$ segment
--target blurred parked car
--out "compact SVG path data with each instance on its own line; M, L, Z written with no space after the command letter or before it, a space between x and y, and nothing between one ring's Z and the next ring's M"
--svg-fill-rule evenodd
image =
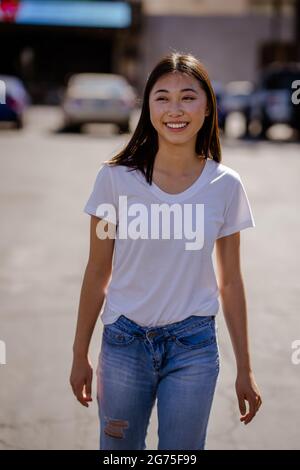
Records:
M81 125L87 123L112 123L118 126L120 133L129 132L129 122L131 114L136 104L136 94L134 89L123 76L115 74L109 74L83 73L70 76L62 104L64 115L65 127L73 129L80 130Z
M293 82L300 79L300 64L296 63L288 64L275 64L268 67L262 74L255 91L252 96L251 102L250 117L251 122L255 122L260 124L260 129L259 136L265 137L267 130L275 123L286 124L300 131L300 106L292 103L292 95L294 91L291 86Z
M249 81L231 81L226 85L225 90L224 96L222 102L222 107L224 115L225 122L231 113L240 113L243 117L245 122L244 129L244 135L248 134L250 118L250 114L252 94L254 89L254 84Z
M20 79L14 76L6 75L0 75L0 81L4 82L5 88L5 102L0 104L0 121L2 121L14 123L16 129L21 129L24 123L23 120L25 111L27 107L31 102L29 95Z

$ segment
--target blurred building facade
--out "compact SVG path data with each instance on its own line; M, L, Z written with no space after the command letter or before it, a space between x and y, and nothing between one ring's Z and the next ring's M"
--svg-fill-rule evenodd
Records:
M9 10L7 5L20 5L31 0L0 0L0 30L1 50L0 73L14 74L20 76L28 87L34 102L58 102L57 90L62 90L65 86L68 78L72 73L87 72L119 73L125 75L141 95L148 74L161 56L174 50L193 53L206 65L212 79L225 83L232 80L255 80L259 68L273 60L297 60L297 45L300 41L300 0L127 0L116 2L112 0L81 0L81 2L110 5L120 3L128 5L132 14L130 24L122 27L91 27L18 24L10 19L1 21L1 11ZM40 0L40 5L51 0ZM62 0L73 4L71 0Z
M258 70L269 62L276 60L295 60L299 59L299 49L297 52L297 34L299 39L299 24L296 20L297 13L299 18L299 0L293 0L178 0L144 0L145 6L145 23L143 33L143 52L145 76L160 56L173 50L178 50L195 54L207 67L212 79L221 81L225 83L232 80L255 80Z
M125 75L136 87L139 80L137 66L139 60L137 56L140 42L139 37L141 25L141 13L142 3L129 0L115 2L111 0L102 1L94 0L89 0L53 2L53 0L0 0L0 31L1 51L0 74L9 74L16 75L23 79L35 103L49 103L57 104L60 99L60 93L64 88L70 76L75 73L88 72L103 73L119 73ZM130 12L128 21L123 24L121 20L124 7L128 7ZM99 21L97 26L92 13L99 7ZM59 12L56 8L57 4L61 8L65 6L65 10ZM71 13L74 18L74 25L71 20ZM121 7L120 11L112 7ZM47 13L49 17L47 22Z

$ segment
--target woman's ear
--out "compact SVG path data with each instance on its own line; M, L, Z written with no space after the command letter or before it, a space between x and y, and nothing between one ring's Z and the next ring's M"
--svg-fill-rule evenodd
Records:
M205 116L209 116L211 112L211 107L209 103L207 103L205 114Z

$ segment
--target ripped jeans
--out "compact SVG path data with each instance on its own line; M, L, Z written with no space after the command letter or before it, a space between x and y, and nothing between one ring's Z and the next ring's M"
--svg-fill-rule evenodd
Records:
M152 410L157 397L158 433L158 450L203 450L205 445L207 427L219 370L219 354L215 316L191 316L181 321L158 327L142 327L122 314L114 323L104 325L101 348L97 370L97 395L100 424L100 450L146 450L145 440Z

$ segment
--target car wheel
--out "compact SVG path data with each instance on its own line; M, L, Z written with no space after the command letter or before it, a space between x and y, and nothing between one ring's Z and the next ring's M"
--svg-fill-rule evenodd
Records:
M269 122L267 120L263 119L261 122L261 128L258 137L262 139L266 139L267 135L267 132L270 126Z
M21 128L22 130L24 126L23 121L21 117L20 117L16 120L15 125L15 129L21 130Z
M127 133L131 132L130 131L129 121L123 124L119 124L118 126L119 130L119 134Z
M82 125L80 123L72 124L66 123L64 127L64 132L76 133L80 133Z

